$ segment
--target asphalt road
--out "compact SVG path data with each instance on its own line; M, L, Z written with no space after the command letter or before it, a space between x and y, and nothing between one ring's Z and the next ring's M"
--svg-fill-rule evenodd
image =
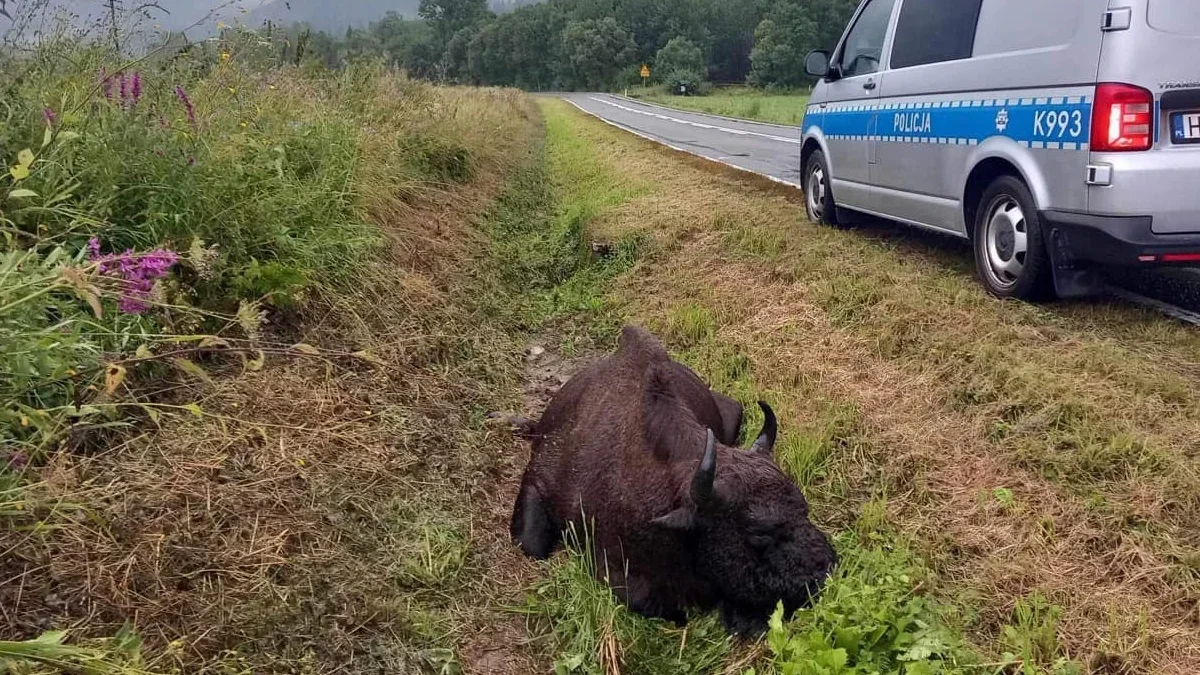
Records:
M799 163L801 144L801 128L740 120L673 109L605 94L570 93L559 96L607 122L648 139L673 148L737 167L799 188L802 184ZM1145 270L1105 273L1110 283L1160 301L1194 312L1200 312L1200 269Z
M610 123L670 147L741 168L795 186L801 186L800 166L801 134L800 128L747 121L737 121L726 118L676 110L603 94L576 93L562 95L568 101Z

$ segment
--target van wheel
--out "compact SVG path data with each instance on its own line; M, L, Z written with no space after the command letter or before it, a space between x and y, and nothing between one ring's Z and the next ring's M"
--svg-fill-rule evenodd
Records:
M1051 266L1033 196L1022 180L1012 176L1000 176L988 187L981 199L974 226L974 252L978 273L986 288L996 297L1035 300L1044 297L1049 287Z
M809 220L815 223L829 225L838 225L838 209L834 201L830 187L830 175L827 162L821 150L815 150L809 158L805 170L804 190L805 196L806 213Z

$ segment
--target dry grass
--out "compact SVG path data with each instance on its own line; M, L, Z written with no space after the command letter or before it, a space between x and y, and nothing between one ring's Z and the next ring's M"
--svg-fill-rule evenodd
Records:
M370 101L378 121L363 129L358 187L360 208L379 224L389 243L353 293L331 293L313 302L266 339L313 344L329 356L293 361L270 358L262 371L245 373L218 355L203 364L214 373L212 381L157 381L168 402L198 401L204 416L171 417L111 446L96 438L88 454L59 453L42 471L40 484L28 493L34 515L49 527L5 530L0 536L0 624L7 636L31 637L49 626L72 627L74 636L105 636L130 619L146 639L151 669L190 672L414 672L466 662L467 672L531 672L538 654L511 637L513 620L495 607L516 602L523 568L517 561L492 569L507 537L496 522L504 495L496 486L517 476L512 440L484 426L485 411L507 407L519 396L521 338L477 317L488 291L471 272L487 254L488 240L474 225L522 163L531 161L539 126L537 112L518 92L381 86ZM471 152L475 178L460 184L410 184L398 167L406 158L402 142L420 135L453 139ZM504 654L475 665L492 647L485 636L492 635ZM335 355L367 350L370 361ZM50 508L64 502L80 505L77 509Z
M917 542L936 567L945 597L958 598L980 644L989 645L1012 616L1015 602L1037 588L1066 610L1059 628L1064 652L1074 658L1125 664L1136 672L1188 673L1200 671L1200 589L1196 569L1200 403L1193 382L1200 359L1200 338L1194 331L1129 307L1099 303L1037 307L987 298L971 276L968 252L944 241L876 226L845 234L807 224L794 197L752 189L756 181L715 171L575 114L576 128L615 175L635 175L655 189L610 210L597 225L602 232L651 236L650 256L619 284L614 296L628 315L657 329L711 378L719 381L730 354L747 356L755 385L774 398L791 426L802 425L830 401L860 411L867 440L835 452L813 487L818 517L844 524L868 498L886 494L890 519Z

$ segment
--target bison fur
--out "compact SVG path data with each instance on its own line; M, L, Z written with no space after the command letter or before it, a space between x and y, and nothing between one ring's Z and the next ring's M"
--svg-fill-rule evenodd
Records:
M618 598L639 614L685 623L687 609L719 609L725 627L734 634L756 635L765 630L768 616L781 601L789 613L811 602L838 561L828 537L809 521L807 502L796 485L779 469L772 456L778 425L770 406L760 402L766 423L749 451L736 447L742 424L742 407L734 400L711 390L692 370L670 359L662 343L639 327L625 327L615 353L596 362L570 380L552 399L539 421L529 427L532 451L512 515L511 534L528 556L544 560L556 550L568 528L591 537L596 574L611 585Z

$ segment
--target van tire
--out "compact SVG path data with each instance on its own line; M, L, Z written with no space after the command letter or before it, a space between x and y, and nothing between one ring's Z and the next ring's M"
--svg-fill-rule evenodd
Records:
M986 289L996 297L1033 301L1046 298L1051 286L1051 264L1035 201L1029 189L1021 179L1010 175L1004 175L995 179L982 194L976 213L973 234L974 255L978 274Z
M814 150L810 156L804 168L804 189L806 214L809 220L814 223L835 226L839 224L838 207L834 201L830 185L830 174L827 162L821 150Z

